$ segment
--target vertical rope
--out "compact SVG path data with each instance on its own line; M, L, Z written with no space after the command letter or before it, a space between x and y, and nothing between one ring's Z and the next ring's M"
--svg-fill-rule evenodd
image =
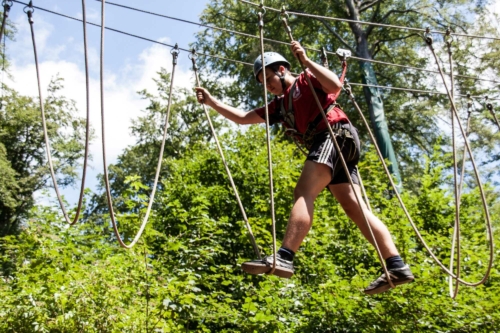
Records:
M462 283L468 285L478 285L484 283L489 275L493 264L493 259L494 243L492 235L492 230L490 216L485 194L475 161L473 156L472 151L465 132L460 122L457 122L464 138L464 142L468 152L474 171L481 196L484 211L487 223L487 229L489 237L489 246L490 254L489 263L485 275L479 282L470 284L462 282L463 281L454 275L452 276ZM452 96L448 87L438 58L433 47L433 40L429 33L426 33L425 37L425 41L429 47L434 58L452 107L453 112L456 118L459 119L458 112Z
M269 181L270 201L270 205L272 225L273 249L273 264L271 269L267 274L273 274L275 270L276 266L276 254L277 250L276 241L276 228L275 215L274 200L273 177L272 162L270 134L269 114L267 96L267 86L265 70L266 66L264 55L263 30L264 25L263 18L263 12L258 12L259 22L260 44L262 67L262 73L263 79L262 79L265 110L266 132L267 143L268 159ZM263 10L263 1L261 1L261 7Z
M373 241L373 243L382 266L387 280L391 288L395 288L389 273L385 264L385 261L382 255L370 224L366 216L365 212L362 208L361 200L358 194L355 189L351 176L341 150L337 142L336 137L329 123L325 113L312 84L309 77L306 72L306 68L299 58L298 60L303 71L305 77L311 90L313 96L326 124L333 142L337 151L345 172L347 176L353 192L356 198L357 203L366 224L370 233L370 236ZM282 16L282 22L289 37L292 42L294 41L291 31L290 27L288 25L286 17ZM282 14L286 14L286 13L283 7Z
M222 149L208 111L206 105L202 104L210 128L223 163L235 196L244 220L246 227L248 231L248 235L253 246L255 253L259 259L261 259L261 255L259 250L254 236L249 222L244 208L240 198L235 184L232 177L230 170L228 166ZM200 82L196 62L197 54L194 48L189 56L191 60L193 65L193 70L195 75L196 83L199 88Z
M114 214L106 159L105 134L104 89L104 48L105 14L105 0L101 0L101 35L100 68L100 84L101 106L102 151L103 157L104 178L107 198L107 201L114 233L121 247L129 249L133 247L140 238L147 224L154 200L163 158L163 153L166 140L173 94L173 85L179 50L177 43L171 51L172 57L172 70L169 94L169 98L164 125L164 131L156 171L154 182L145 216L139 229L134 238L129 245L125 244L119 232Z
M453 230L452 249L450 260L450 271L453 272L453 262L455 241L457 248L457 268L456 275L458 279L460 276L460 196L458 190L457 160L456 151L456 139L454 117L453 109L450 110L452 133L452 144L453 166L454 188L455 209L454 228ZM451 98L454 98L454 91L455 87L454 82L452 53L451 46L451 38L448 32L446 43L449 57L450 77L450 92ZM455 288L453 288L452 278L449 276L449 291L451 299L455 299L458 293L459 287L459 283L457 279L455 282ZM457 116L457 122L461 121Z
M89 92L88 81L88 70L86 40L85 13L85 7L83 3L85 52L87 87L87 112L86 135L85 148L84 165L82 175L82 182L78 204L74 219L71 221L68 215L57 185L57 181L53 165L50 143L48 136L47 123L45 114L44 103L42 92L39 65L34 28L33 26L34 22L33 17L34 9L31 0L29 5L24 8L25 13L27 14L30 27L33 46L38 88L40 108L41 112L42 123L47 159L53 184L60 207L63 213L64 218L69 225L73 225L77 223L81 211L84 193L87 164L89 144L90 124L90 117L88 97Z

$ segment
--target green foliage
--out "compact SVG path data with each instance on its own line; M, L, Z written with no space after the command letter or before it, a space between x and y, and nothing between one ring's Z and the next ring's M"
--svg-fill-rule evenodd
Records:
M0 235L15 233L21 223L27 216L34 203L33 193L47 187L50 175L47 163L39 103L34 98L20 95L14 91L6 88L4 99L8 104L0 111L0 162L0 171L4 177L1 182L5 188L1 195L0 206ZM58 176L58 182L60 186L67 186L75 183L76 171L83 156L83 149L85 133L85 119L77 117L74 103L59 94L62 87L62 79L58 79L52 81L48 89L48 95L45 101L45 106L48 134L51 146L55 172Z
M289 281L272 276L244 275L238 265L255 256L247 237L241 215L214 144L201 140L189 144L182 156L164 160L169 172L163 179L153 216L141 243L132 250L120 250L107 227L83 224L71 229L59 225L60 217L50 208L36 208L26 228L17 236L4 237L1 242L3 271L0 281L0 297L3 301L0 324L0 332L79 332L347 332L491 332L500 328L500 314L498 310L500 273L495 266L485 285L476 288L462 287L455 302L448 297L446 278L417 240L395 198L388 196L385 178L373 153L369 151L360 166L372 207L380 218L387 223L405 260L410 263L417 278L416 282L377 296L365 296L361 290L380 273L375 252L326 190L316 201L314 226L296 257L297 274ZM263 127L253 126L243 132L227 131L221 138L229 165L259 245L267 253L271 253L271 243L267 159ZM404 195L405 203L428 244L445 265L449 264L452 217L451 198L442 176L442 164L449 157L437 154L428 158L418 196L408 190ZM488 249L477 189L464 192L462 204L462 274L468 280L480 280L488 259ZM273 164L278 242L282 237L292 198L292 190L304 159L291 144L273 139ZM148 197L137 196L137 190L145 189L138 176L128 178L124 196L126 205L140 208L136 211L118 215L119 227L126 240L131 240ZM497 204L491 208L497 228L499 208Z

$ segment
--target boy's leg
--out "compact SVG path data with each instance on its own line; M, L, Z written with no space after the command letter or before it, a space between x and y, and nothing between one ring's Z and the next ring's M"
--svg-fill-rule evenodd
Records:
M328 185L331 180L331 168L327 165L314 162L307 160L305 164L300 177L294 191L294 202L285 234L282 245L283 248L296 252L309 231L312 224L314 206L314 202L319 193ZM246 272L252 274L260 274L270 272L273 262L273 255L259 260L242 263L242 269ZM277 266L274 275L287 278L293 276L293 265L292 261L281 258L278 253L277 262Z
M412 281L414 277L408 266L403 263L401 259L388 229L372 212L368 210L362 198L359 185L355 184L354 187L361 202L362 209L371 227L372 231L382 255L385 260L392 282L396 285L407 283ZM331 192L339 202L348 216L354 221L366 239L373 245L374 243L361 211L350 183L343 183L328 186ZM383 292L391 288L384 274L374 281L365 289L365 293L370 294L375 294Z

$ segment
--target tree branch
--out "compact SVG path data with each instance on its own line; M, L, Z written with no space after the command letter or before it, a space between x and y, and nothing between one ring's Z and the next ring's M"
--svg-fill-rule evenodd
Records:
M359 11L360 13L367 10L368 9L376 5L379 7L382 0L375 0L368 3L366 3L360 6Z
M355 49L348 44L337 32L330 27L324 19L318 19L327 29L331 33L346 47L354 53L356 53Z

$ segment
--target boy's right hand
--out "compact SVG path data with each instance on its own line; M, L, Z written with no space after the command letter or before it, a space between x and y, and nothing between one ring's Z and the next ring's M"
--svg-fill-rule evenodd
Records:
M209 91L204 88L200 87L195 87L198 102L202 104L211 105L211 103L213 100L213 98L209 92Z

